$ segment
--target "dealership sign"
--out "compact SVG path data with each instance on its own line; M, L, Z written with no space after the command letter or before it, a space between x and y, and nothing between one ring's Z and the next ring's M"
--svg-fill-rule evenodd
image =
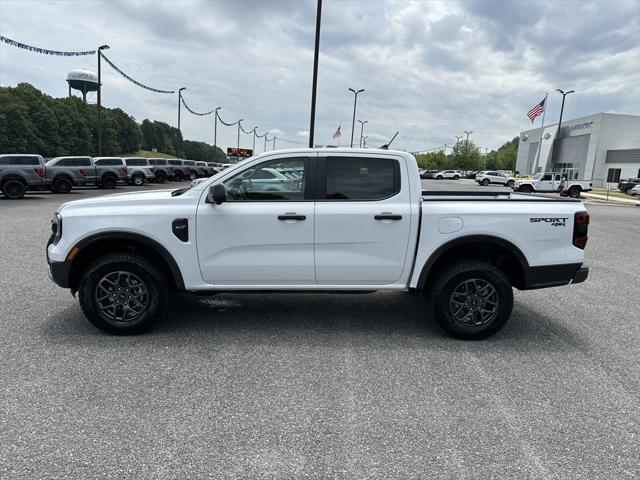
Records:
M235 163L249 157L253 155L253 149L248 149L232 147L227 147L227 158L229 162Z

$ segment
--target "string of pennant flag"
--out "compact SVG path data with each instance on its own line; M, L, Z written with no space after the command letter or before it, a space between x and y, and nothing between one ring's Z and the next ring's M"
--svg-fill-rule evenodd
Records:
M184 99L184 96L181 95L180 98L182 103L189 112L195 115L200 116L207 116L215 112L215 109L212 110L208 112L203 113L197 112L192 109L189 107Z
M0 41L12 46L30 51L47 55L60 56L79 56L94 55L96 52L96 50L83 51L59 51L40 48L25 44L8 38L4 36L0 35Z

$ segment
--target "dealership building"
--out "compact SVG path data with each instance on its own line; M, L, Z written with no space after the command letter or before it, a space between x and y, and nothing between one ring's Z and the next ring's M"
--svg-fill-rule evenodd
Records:
M538 172L563 172L571 179L591 180L594 187L602 187L608 183L617 183L619 178L640 177L640 116L603 113L598 113L587 116L563 121L555 156L553 159L553 141L558 130L557 124L545 125L544 130L537 128L521 132L517 156L516 169L522 175L532 175Z

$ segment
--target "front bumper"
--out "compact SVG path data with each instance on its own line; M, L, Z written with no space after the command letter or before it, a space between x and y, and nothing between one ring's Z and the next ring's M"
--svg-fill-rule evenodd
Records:
M48 266L48 275L51 280L59 286L63 288L70 288L70 276L71 262L66 260L61 262L52 261L49 256L49 246L53 243L54 235L52 234L49 239L46 249L46 254Z

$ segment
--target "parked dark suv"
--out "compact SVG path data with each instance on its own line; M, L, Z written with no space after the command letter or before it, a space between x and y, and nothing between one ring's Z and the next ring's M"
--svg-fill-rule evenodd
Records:
M621 180L618 184L618 189L622 192L626 194L630 194L631 189L638 185L640 185L640 178L629 178L625 180Z
M48 186L49 182L46 177L46 172L43 158L39 155L6 154L0 156L0 190L8 199L17 199L22 198L27 190L40 190L44 189Z

